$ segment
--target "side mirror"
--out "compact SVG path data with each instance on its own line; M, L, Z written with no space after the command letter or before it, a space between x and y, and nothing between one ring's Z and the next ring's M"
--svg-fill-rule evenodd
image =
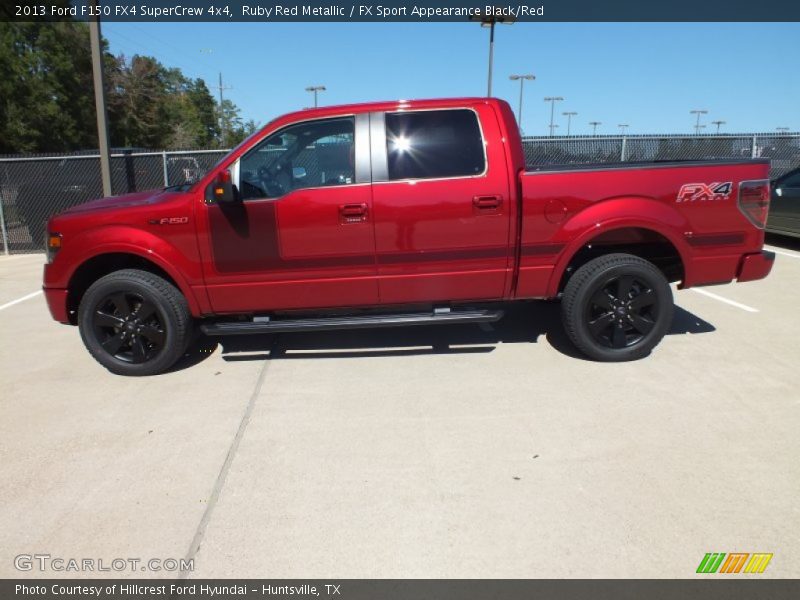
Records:
M210 193L206 194L207 200L212 202L231 203L238 201L238 195L235 191L232 182L231 171L226 169L219 173L209 187Z
M305 168L306 167L293 167L292 171L292 175L293 179L301 179L306 177L307 176L307 172Z

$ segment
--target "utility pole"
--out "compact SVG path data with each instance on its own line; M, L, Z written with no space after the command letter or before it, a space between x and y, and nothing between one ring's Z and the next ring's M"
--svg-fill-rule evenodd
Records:
M314 97L314 108L318 108L318 92L326 91L326 87L322 85L316 86L310 86L305 88L305 91L313 93Z
M550 132L550 136L553 137L554 135L554 108L555 102L559 101L563 101L565 99L562 97L545 97L544 100L546 102L550 102L551 106L550 125L549 124Z
M567 117L568 120L567 125L567 134L565 135L569 136L570 135L571 127L571 119L572 117L577 115L579 113L572 111L570 112L563 112L562 115Z
M219 102L220 126L221 146L225 146L226 133L225 126L224 109L223 105L224 99L223 91L233 89L232 87L223 85L222 73L220 71L219 76L219 82L218 86L208 86L219 90Z
M487 14L483 11L479 10L477 13L468 17L469 21L475 21L480 22L481 26L490 28L489 51L488 76L487 89L487 97L492 97L493 57L495 24L498 23L509 25L513 24L515 19L510 16Z
M107 115L103 71L103 61L101 47L101 36L99 16L90 17L89 23L91 51L97 126L103 196L110 196L112 192L111 183L109 141L107 123ZM92 0L95 15L99 15L98 0Z
M510 75L509 79L513 81L519 80L520 84L519 103L518 113L517 117L519 130L522 131L522 121L523 99L523 91L524 81L527 80L531 81L535 80L535 76L531 74L519 75Z
M596 134L597 127L603 123L597 121L593 121L589 123L593 127L593 131L592 135L595 136Z
M700 122L701 115L708 114L708 110L700 109L690 110L690 114L696 114L697 116L695 127L695 133L699 135L701 129Z
M627 124L619 124L618 126L622 135L624 136L626 131L626 129L630 126Z

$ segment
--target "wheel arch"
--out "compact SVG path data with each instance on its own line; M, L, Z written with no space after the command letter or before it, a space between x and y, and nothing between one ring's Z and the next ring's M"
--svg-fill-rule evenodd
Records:
M688 246L678 232L686 231L688 226L685 217L672 207L648 198L619 198L597 204L568 221L563 230L571 240L558 259L549 281L547 291L548 297L555 297L562 291L572 273L588 261L601 255L620 252L635 255L655 263L671 282L685 279L690 255Z
M145 256L136 248L107 248L98 251L83 261L71 274L67 288L67 313L72 324L76 324L78 307L83 296L90 286L100 278L113 272L125 269L137 269L158 275L176 287L185 297L193 316L200 316L202 310L191 288L178 271L154 253L149 253Z

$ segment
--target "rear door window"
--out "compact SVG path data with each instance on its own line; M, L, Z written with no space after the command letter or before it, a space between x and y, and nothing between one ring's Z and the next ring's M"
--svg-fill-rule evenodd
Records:
M486 164L483 140L476 112L465 109L391 113L385 114L389 180L463 177L484 174Z

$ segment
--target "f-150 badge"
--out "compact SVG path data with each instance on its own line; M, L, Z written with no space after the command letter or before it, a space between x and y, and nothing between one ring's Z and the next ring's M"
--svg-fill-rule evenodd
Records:
M718 200L725 200L729 199L732 189L732 182L717 182L709 184L699 183L691 183L682 185L677 196L677 202L713 201Z

